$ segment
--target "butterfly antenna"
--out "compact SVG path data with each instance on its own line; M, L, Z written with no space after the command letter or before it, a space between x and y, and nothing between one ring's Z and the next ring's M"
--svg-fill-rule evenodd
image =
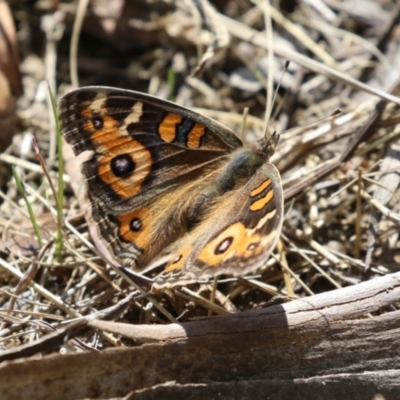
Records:
M242 140L243 140L245 129L247 119L249 111L249 107L245 107L243 111L243 117L240 132L239 138Z
M278 91L279 91L283 78L283 77L287 71L290 64L290 60L286 60L282 72L272 99L271 106L268 110L267 115L267 117L264 132L264 136L266 139L268 132L268 130L269 122L271 118L272 111L272 107L276 100Z
M298 129L304 128L315 124L322 121L336 116L342 113L341 109L336 109L333 113L327 116L325 116L314 121L307 123L303 125L297 126L289 129L281 133L285 133L285 134L293 130Z

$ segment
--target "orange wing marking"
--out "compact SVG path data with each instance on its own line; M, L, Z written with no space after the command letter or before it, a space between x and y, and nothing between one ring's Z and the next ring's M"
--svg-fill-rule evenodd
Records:
M180 254L177 259L167 266L163 273L163 274L167 274L177 270L181 270L183 267L186 260L190 254L193 248L193 246L191 245L187 245Z
M215 238L209 242L199 254L198 259L202 262L211 267L217 267L222 263L232 257L240 257L245 258L256 255L261 253L263 249L260 245L261 237L259 234L249 234L249 232L241 222L237 222L226 229Z
M119 195L123 200L139 193L143 182L149 174L151 170L152 161L150 151L145 148L142 144L127 137L120 137L107 143L108 151L99 159L101 163L99 167L99 174L101 179L112 187L113 191ZM132 170L130 174L123 177L116 176L112 168L112 162L119 156L125 157L130 161Z
M198 148L200 145L201 138L203 137L205 133L205 126L199 123L196 123L190 132L189 132L187 140L187 146L190 148Z
M172 142L175 140L176 136L177 126L183 120L182 116L174 114L167 114L164 118L162 122L159 124L158 131L159 134L162 139L167 142Z
M254 197L263 192L267 187L271 185L272 182L271 179L267 179L260 185L257 188L253 189L251 193L250 194L251 197Z
M145 207L141 207L133 212L126 214L117 216L119 223L119 235L126 241L136 243L134 244L142 249L148 249L151 242L152 234L151 214L149 209Z
M268 205L273 198L274 197L274 193L273 190L269 190L264 197L261 198L256 201L253 202L250 206L250 210L253 211L259 211L263 209L266 205Z

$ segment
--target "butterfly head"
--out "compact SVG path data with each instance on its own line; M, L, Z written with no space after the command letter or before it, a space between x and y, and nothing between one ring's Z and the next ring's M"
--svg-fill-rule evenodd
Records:
M263 137L256 142L255 151L265 159L268 161L270 158L274 153L280 137L281 136L275 132L277 131L274 131L272 135L267 135Z

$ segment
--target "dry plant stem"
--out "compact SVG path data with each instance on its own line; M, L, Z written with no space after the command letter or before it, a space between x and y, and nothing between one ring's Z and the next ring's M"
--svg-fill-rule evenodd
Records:
M367 137L372 130L374 124L381 114L385 105L384 101L380 101L377 105L374 113L364 125L360 129L352 139L346 149L341 156L325 164L319 169L315 171L313 175L307 178L307 180L300 180L297 182L293 182L290 187L284 188L284 198L286 201L300 193L305 187L312 185L323 177L328 175L339 167L342 163L347 161L352 155L360 142L366 137ZM400 83L396 82L395 89Z
M58 202L58 196L51 179L48 171L46 167L45 162L39 151L39 149L35 138L33 137L32 141L32 145L34 149L36 157L42 169L42 171L46 177L48 183L53 195L57 210L60 208ZM58 211L56 214L58 215Z
M214 40L203 55L198 65L192 73L191 75L192 77L198 75L204 68L206 63L213 58L219 53L223 50L228 47L229 43L230 37L225 27L221 22L219 18L219 15L214 8L210 4L207 0L195 0L203 13L205 22L208 26L210 30L214 33Z
M70 49L70 63L71 83L74 88L78 88L79 86L78 72L77 63L77 59L79 39L80 34L84 18L89 4L89 0L79 0L72 33Z
M272 109L273 105L272 103L274 90L273 88L274 70L273 72L274 60L274 56L273 49L274 45L273 40L273 33L271 17L270 7L266 7L261 10L263 10L264 18L264 22L266 30L266 39L268 46L271 50L268 54L268 68L267 87L267 91L266 95L267 99L265 113L265 122L264 131L266 135L268 129L269 123L272 113ZM265 0L268 5L269 5L269 0Z
M274 51L277 56L286 60L287 59L315 73L325 75L335 81L349 85L354 88L377 96L387 101L400 105L400 98L387 93L381 90L376 89L330 67L304 56L301 54L283 47L275 48ZM231 35L265 49L269 50L268 46L263 35L243 24L228 17L221 15L221 18L226 25Z
M45 307L45 304L42 303L37 301L33 301L14 294L9 291L0 288L0 291L6 295L6 296L11 298L15 297L17 300L21 300L25 302L27 304L33 305L41 307Z
M286 288L288 296L292 297L295 296L295 295L288 270L288 266L285 253L285 249L283 243L281 239L280 238L277 245L277 249L279 254L280 260L279 260L282 267L282 273Z
M307 48L323 61L323 62L332 67L338 67L337 63L334 58L329 55L323 48L316 43L301 29L283 16L280 12L269 4L271 3L260 0L252 0L252 2L256 4L263 10L264 14L269 14L277 24L281 25L284 29L299 41ZM273 49L268 43L269 49Z
M375 199L371 198L373 197L363 190L361 190L360 193L362 197L363 198L368 201L371 206L372 206L386 217L395 224L400 227L400 215L390 210Z
M64 344L68 339L73 338L76 334L80 333L87 324L86 318L68 324L66 327L59 327L56 331L47 334L33 343L29 343L19 346L18 348L5 351L0 354L0 362L10 360L16 359L20 357L27 357L44 352L52 351L54 349Z
M375 203L380 204L381 207L385 207L393 197L400 187L400 145L393 142L387 150L383 159L380 165L380 174L377 178L378 181L374 184L374 187L372 199ZM381 212L376 211L372 213L368 229L367 246L367 251L365 257L366 270L369 270L373 253L375 248L376 238L378 234L379 226L382 216Z
M218 290L216 290L215 297L218 301L228 312L229 313L235 313L239 312L239 310L232 302L230 298L230 293L227 295ZM212 289L208 284L208 290L211 291Z
M336 18L336 14L321 0L304 0L304 3L313 8L320 14L322 15L324 19L330 22L333 22Z
M8 204L11 208L18 209L20 215L25 217L27 219L29 218L29 214L26 210L22 208L15 202L9 198L11 196L9 196L0 190L0 199L4 201L3 202ZM16 233L20 230L20 226L11 219L8 219L0 218L0 225L3 226L7 227L7 231L8 229L14 233ZM28 237L31 236L26 232L21 232L22 237L23 236ZM3 238L5 237L4 231L3 233Z
M157 302L153 296L144 290L125 273L122 269L115 266L108 260L87 240L66 220L65 226L81 240L84 245L94 253L108 265L120 276L132 286L132 287L143 295L145 295L148 300L152 302L157 309L171 322L176 322L176 319L163 307Z
M64 317L55 315L50 313L47 313L36 311L17 310L16 313L30 317L29 319L33 318L31 317L43 319L48 319L51 321L55 321L59 322L64 320ZM17 323L22 324L21 320L15 319L16 320L12 323ZM2 317L3 319L5 315L0 313L1 318ZM21 333L21 337L25 335L25 333ZM3 340L8 340L9 338L7 337ZM26 322L25 320L24 323Z
M362 156L366 155L371 151L396 139L400 137L400 127L394 127L394 129L383 136L377 138L369 143L365 144L361 149L356 152L356 154Z
M208 300L189 289L185 287L183 287L179 290L175 290L175 294L187 300L194 301L198 304L208 309L212 310L215 314L220 315L224 315L230 313L225 309Z
M203 81L195 77L187 77L186 79L186 83L197 90L203 94L205 98L208 98L213 99L213 103L223 104L224 102L219 93L213 88ZM228 99L225 100L229 102L228 104L234 105L233 104L229 99Z
M354 257L357 259L361 258L360 257L361 239L361 224L362 214L361 216L362 210L362 203L361 199L362 199L361 195L362 185L362 170L360 167L358 170L357 200L356 203L356 212L355 229L356 237L354 249Z
M90 267L93 271L112 287L117 291L115 292L120 292L122 291L120 287L118 287L116 283L109 278L107 274L103 271L103 268L100 268L96 263L92 262L83 256L80 252L75 250L74 247L67 244L65 244L66 249L67 249L79 259L84 263Z
M64 14L61 10L52 14L47 16L46 24L44 24L46 33L46 41L45 64L46 78L52 92L52 93L56 93L56 75L57 57L56 44L61 38L64 31L64 22L63 24ZM51 113L49 113L50 138L49 155L49 161L52 162L56 156L56 137L54 133L55 131L55 123ZM48 101L48 107L51 111L51 101Z
M211 303L215 303L215 297L217 289L218 283L218 276L217 276L215 277L214 277L212 289L210 297L210 301ZM212 311L211 307L208 311L208 316L210 316L212 315Z
M303 281L298 275L299 274L294 273L289 267L282 263L280 263L282 270L286 270L292 277L304 290L307 294L311 296L315 294Z
M355 184L354 183L358 182L359 178L358 173L357 176L344 185L340 187L340 189L329 196L328 200L330 200L345 190L353 186ZM374 176L374 174L378 174L380 172L376 172L374 173L370 171L373 171L380 163L380 161L377 161L376 163L369 168L363 173L362 178L367 181L369 181L374 184L377 184L376 181L371 180L367 178L367 175ZM349 171L351 177L355 174L351 171Z
M159 325L136 325L111 323L106 325L110 328L114 325L126 326L125 334L130 338L143 342L152 341L164 341L185 339L190 337L192 333L200 334L208 331L213 332L217 326L223 327L226 321L229 325L235 321L244 321L249 318L255 320L264 316L273 316L277 314L286 315L288 325L298 319L294 314L306 311L318 315L317 320L322 321L326 331L329 331L329 319L334 318L347 318L362 321L364 315L396 302L398 298L395 293L400 293L400 272L353 286L316 295L312 297L299 299L279 306L275 306L255 311L250 311L217 318L205 318L201 320L179 324ZM222 333L247 332L247 327L238 325L234 330L217 329ZM302 326L313 325L309 315L306 319L300 318ZM89 321L89 325L98 326L99 321ZM122 333L114 329L108 332L116 334ZM360 302L356 307L354 304ZM377 302L378 297L381 301Z
M338 266L341 264L341 260L334 255L325 247L321 245L316 241L311 239L310 243L310 247L317 251L319 253L323 256L334 266ZM339 287L341 286L337 286L335 287Z
M240 289L240 292L233 292L230 294L230 298L232 298L236 296L243 291L243 289L249 286L254 287L254 288L264 292L271 296L275 296L280 293L279 292L276 287L273 286L261 281L257 279L245 278L238 278L238 282L242 283L243 287L237 289L239 290Z
M1 154L0 155L0 161L4 162L8 164L17 166L32 172L38 173L42 173L43 171L42 167L39 165L9 154L3 153ZM66 183L70 183L70 178L67 174L63 174L63 181Z
M243 114L241 127L240 129L239 138L243 141L244 136L246 128L246 124L248 116L249 111L249 107L245 107L243 110Z
M9 304L7 309L7 313L10 314L14 307L15 303L17 299L17 295L21 294L29 285L33 280L39 267L39 264L32 263L29 267L24 274L23 278L19 281L14 291L14 296L10 299ZM43 258L49 249L53 244L53 241L50 241L44 245L41 249L39 254L37 258L39 260L43 259ZM0 327L0 331L6 327L4 322Z
M73 317L80 317L81 315L62 301L58 297L54 295L46 289L39 285L34 282L30 282L29 286L33 288L37 292L51 303L65 312L69 315ZM0 259L0 266L10 273L15 277L23 280L24 274L18 270L1 258Z
M387 69L392 68L391 64L385 55L373 44L367 40L351 32L338 28L324 22L325 21L314 19L311 20L301 15L297 14L292 14L293 20L301 24L329 35L335 35L336 37L349 39L350 38L352 42L357 43L368 51L374 56L381 62L382 62Z
M37 222L36 215L34 214L32 205L28 197L25 192L27 187L24 187L20 179L15 167L12 167L12 171L17 189L20 195L24 201L29 214L29 218L31 221L36 238L40 249L43 245L43 240L41 231Z
M300 254L302 258L303 258L312 266L323 276L336 288L341 288L341 286L335 281L320 267L309 257L305 253L305 252L301 250L293 243L291 243L291 247L292 251L293 249ZM323 252L323 247L322 250L321 250L321 246L318 246L318 245L315 241L311 241L310 244L311 245L318 248L318 249ZM288 242L288 238L283 234L281 234L283 239Z

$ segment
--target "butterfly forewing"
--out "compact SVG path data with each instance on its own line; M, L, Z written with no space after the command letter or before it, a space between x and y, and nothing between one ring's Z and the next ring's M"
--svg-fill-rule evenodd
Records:
M83 172L88 181L89 191L94 192L104 205L114 212L124 212L139 206L169 190L202 176L206 170L214 170L225 156L241 145L241 141L227 128L208 118L185 108L154 97L131 91L100 87L78 89L62 97L60 105L61 110L60 114L64 136L77 154L87 150L93 151L92 156L83 164Z

